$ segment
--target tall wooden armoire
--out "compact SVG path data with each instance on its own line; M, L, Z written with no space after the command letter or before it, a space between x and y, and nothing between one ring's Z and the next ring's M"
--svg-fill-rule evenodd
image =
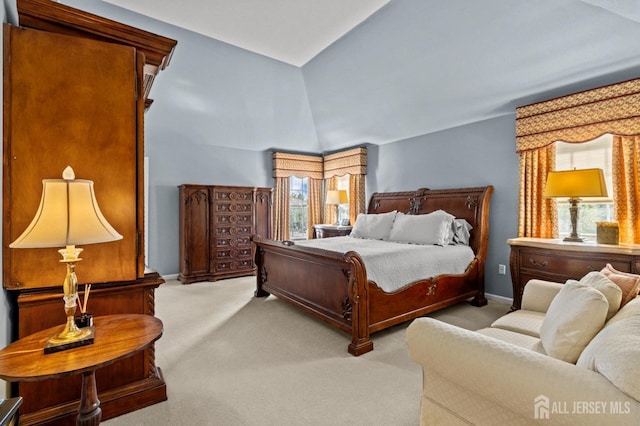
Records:
M271 238L272 221L271 188L261 188L241 186L205 185L185 185L179 186L180 216L180 269L179 280L185 284L200 281L221 279L255 274L256 270L251 239L251 235L259 235L266 238Z
M155 315L154 291L163 281L159 274L145 270L144 245L144 112L151 102L147 97L154 76L169 63L176 41L106 19L48 0L17 0L20 27L4 24L4 30L3 273L3 284L10 303L10 318L13 340L65 322L61 288L65 272L56 249L10 249L9 245L27 227L38 208L44 178L60 178L63 169L71 165L77 178L92 180L100 209L108 221L124 238L116 242L86 245L76 271L80 284L93 283L88 309L94 316L133 313ZM96 378L103 420L166 400L166 385L155 363L154 347L97 371ZM20 424L74 424L79 402L80 376L12 384L12 394L24 397L20 412Z

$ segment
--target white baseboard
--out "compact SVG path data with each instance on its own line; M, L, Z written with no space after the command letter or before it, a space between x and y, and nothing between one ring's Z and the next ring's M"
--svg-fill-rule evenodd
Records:
M163 275L162 277L165 281L170 280L177 280L178 278L178 274L171 274L167 275Z
M506 297L492 294L489 293L485 293L485 297L490 300L493 300L498 302L507 304L512 305L513 303L513 299L511 298Z

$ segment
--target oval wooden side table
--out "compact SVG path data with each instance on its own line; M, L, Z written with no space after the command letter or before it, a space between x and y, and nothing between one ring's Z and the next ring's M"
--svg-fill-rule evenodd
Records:
M48 354L44 354L44 347L49 337L60 332L63 326L57 326L32 334L12 343L0 351L0 378L7 381L35 381L78 374L82 374L79 409L76 425L88 426L98 425L102 419L95 378L95 370L116 362L148 347L161 337L163 330L163 323L157 318L149 315L135 314L102 316L94 318L94 344Z

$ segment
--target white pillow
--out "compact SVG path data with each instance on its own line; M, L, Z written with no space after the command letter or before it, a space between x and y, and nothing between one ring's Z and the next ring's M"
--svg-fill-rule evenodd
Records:
M617 285L602 273L597 271L589 273L580 279L580 283L585 284L598 290L603 293L607 300L609 305L608 312L606 319L607 320L617 313L620 308L622 300L622 291L618 285Z
M640 369L637 364L640 357L640 298L636 298L624 306L620 310L591 341L584 350L576 363L577 367L587 368L599 373L605 377L619 389L631 397L640 401Z
M350 235L353 237L360 238L376 239L381 240L388 239L397 211L392 211L392 212L376 214L366 214L362 213L358 214L357 218Z
M431 245L448 245L450 238L454 216L442 210L438 210L427 214L419 215L409 215L398 212L389 236L389 240L397 242Z
M608 302L604 295L596 289L575 281L568 281L562 287L549 306L540 330L540 337L543 348L549 356L572 363L576 362L583 350L591 340L603 328L608 310Z
M449 244L464 245L469 245L470 241L470 231L474 228L464 219L455 219L452 223L452 230L453 234L449 243Z

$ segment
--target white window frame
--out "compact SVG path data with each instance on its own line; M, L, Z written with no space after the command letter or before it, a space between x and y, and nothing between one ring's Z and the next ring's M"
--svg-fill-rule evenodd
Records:
M289 177L289 231L291 240L296 240L307 239L308 235L307 231L308 227L309 214L308 209L308 201L309 177L304 177L300 178L293 175ZM299 210L303 216L303 221L299 228L300 228L298 233L294 227L296 221L292 220L292 216L295 216L297 210ZM297 192L303 193L303 201L307 201L301 205L292 203L296 198L291 195ZM294 190L294 184L293 179L300 180L301 191ZM306 193L304 190L306 187Z
M612 164L612 145L613 135L606 134L587 142L581 143L569 143L560 141L556 142L556 170L565 170L595 168L602 168L607 188L608 196L600 198L588 198L582 199L579 205L578 234L588 240L596 240L596 221L613 221ZM567 198L557 198L559 238L563 238L569 235L571 229L569 215L569 202Z

